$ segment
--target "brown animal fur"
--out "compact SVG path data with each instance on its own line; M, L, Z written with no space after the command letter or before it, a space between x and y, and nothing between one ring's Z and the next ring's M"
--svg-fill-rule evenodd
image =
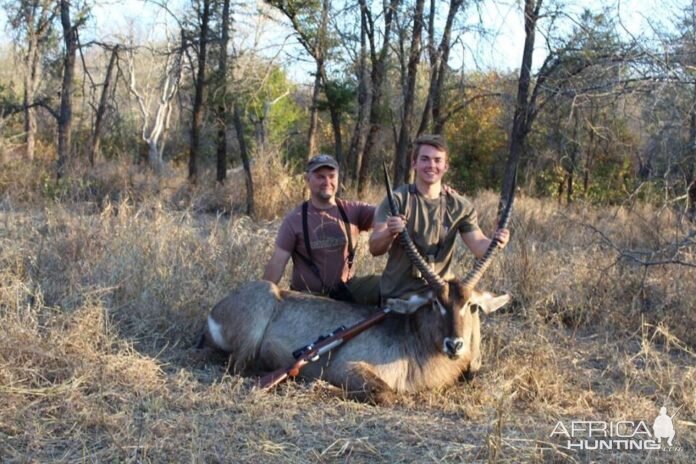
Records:
M391 314L381 323L368 329L317 362L307 365L301 372L301 377L308 379L320 378L342 388L348 397L368 401L389 402L392 395L440 388L454 383L462 373L480 368L480 325L478 311L472 310L466 302L472 297L455 282L440 296L445 312L435 305L425 305L412 314ZM291 365L293 361L292 352L342 325L349 326L374 312L376 308L356 305L297 292L281 290L271 282L257 281L244 285L219 302L212 310L205 331L206 342L229 353L233 368L240 372L272 370ZM452 335L454 329L464 348L457 358L451 359L443 351L443 339Z

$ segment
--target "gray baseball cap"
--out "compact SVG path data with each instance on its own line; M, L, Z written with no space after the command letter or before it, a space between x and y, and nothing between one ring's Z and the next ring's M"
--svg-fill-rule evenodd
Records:
M338 170L339 166L336 160L331 156L327 154L320 154L315 156L309 160L306 166L306 172L310 173L322 167L329 167Z

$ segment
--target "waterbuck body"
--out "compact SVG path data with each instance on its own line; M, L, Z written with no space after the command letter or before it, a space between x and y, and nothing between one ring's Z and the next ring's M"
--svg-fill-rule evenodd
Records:
M450 292L451 298L443 304L426 303L423 299L415 303L419 308L409 314L392 313L381 323L368 329L317 362L307 365L301 372L301 377L312 379L322 378L359 398L364 394L413 392L443 387L454 383L462 373L477 371L481 365L479 309L492 310L489 302L500 307L508 297L492 299L478 292L459 295L455 284ZM343 325L348 326L375 312L376 308L346 303L298 292L281 290L271 282L257 281L244 285L219 302L209 314L205 335L207 343L229 353L233 367L240 372L261 372L290 366L294 360L292 352Z

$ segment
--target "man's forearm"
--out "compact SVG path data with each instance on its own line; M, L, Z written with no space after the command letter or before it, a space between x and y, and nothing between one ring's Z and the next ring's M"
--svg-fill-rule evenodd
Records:
M264 280L277 284L280 280L282 276L282 273L277 271L272 265L271 263L268 263L264 270L263 279Z
M474 250L471 250L477 259L481 259L485 254L491 242L491 240L484 236L483 238L477 241L476 245Z
M474 255L478 259L482 258L491 242L489 238L478 229L461 234L461 238L469 249Z
M388 251L395 237L386 227L383 229L374 231L370 237L369 242L369 247L370 253L374 256L378 256L382 255Z
M292 254L276 246L274 253L264 269L263 280L269 281L278 284L283 276L287 264Z

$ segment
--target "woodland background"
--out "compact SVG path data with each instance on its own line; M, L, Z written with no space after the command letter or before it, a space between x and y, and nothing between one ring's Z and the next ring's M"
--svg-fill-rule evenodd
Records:
M11 167L38 158L56 161L47 174L57 179L54 195L107 160L136 165L160 175L163 168L186 165L189 182L225 182L229 170L239 166L246 174L246 213L254 214L256 202L251 166L264 152L279 159L292 172L300 172L304 160L320 151L335 154L344 170L343 185L360 195L384 160L391 165L398 184L409 179L408 155L411 141L420 133L443 133L450 141L453 170L448 180L466 193L499 188L505 176L508 189L512 168L519 164L519 186L530 195L570 202L580 199L601 204L616 204L630 197L671 204L694 216L696 199L696 70L695 6L688 2L669 4L645 19L640 34L627 29L617 5L606 5L595 11L562 2L528 1L518 6L526 33L519 44L523 62L477 69L467 48L493 35L481 9L492 5L458 0L343 4L334 0L235 3L209 0L175 4L142 2L157 19L149 32L133 19L128 30L98 40L91 26L98 2L5 1L9 42L4 48L0 100L3 160Z
M344 3L334 1L126 3L136 17L157 18L146 31L138 21L104 38L94 31L110 19L98 1L19 0L1 2L7 23L0 69L0 454L2 462L515 462L695 462L696 451L696 3L661 3L638 31L628 26L617 5L594 6L543 0L513 3L422 0ZM328 398L321 384L288 383L269 395L251 390L252 381L227 371L226 362L191 348L210 308L236 286L259 277L271 253L281 217L303 198L302 168L308 156L321 152L334 153L341 163L343 195L376 203L385 195L380 180L382 161L390 166L395 184L407 181L409 143L421 132L446 134L452 153L447 182L474 200L484 232L493 231L499 195L517 186L511 241L483 278L482 287L513 295L510 307L483 321L483 370L475 379L438 391L406 396L389 408ZM675 415L676 448L659 451L572 451L550 434L559 420L644 421L651 424L662 405ZM520 63L495 63L478 66L472 44L492 40L491 4L517 13L518 18ZM363 236L358 251L358 274L380 273L385 262L368 256ZM472 265L471 255L458 247L455 272L463 275Z

